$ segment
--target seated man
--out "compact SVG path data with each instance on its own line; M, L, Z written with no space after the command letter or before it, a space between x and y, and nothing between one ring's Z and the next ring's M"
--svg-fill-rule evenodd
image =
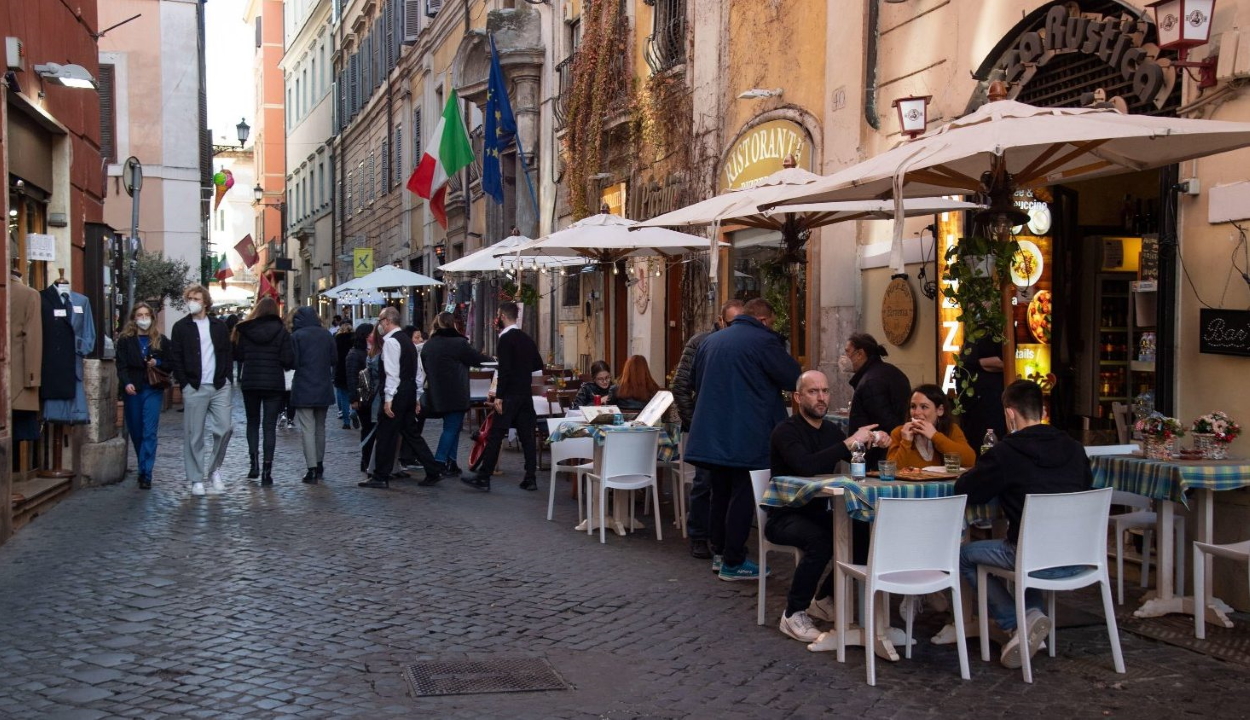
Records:
M827 499L816 499L803 506L782 508L769 507L765 535L770 542L799 548L804 555L795 570L787 601L787 607L780 621L780 630L790 637L808 643L816 641L821 632L813 626L809 615L828 622L835 621L831 572L821 584L821 577L832 557L832 520ZM807 371L798 378L795 396L800 411L776 426L771 435L770 460L772 475L806 477L834 473L839 462L850 459L852 446L855 442L883 446L889 442L888 434L875 430L875 425L860 427L850 439L835 425L825 420L830 394L828 378L821 371Z
M1016 559L1016 546L1026 495L1075 492L1091 489L1092 477L1089 461L1081 444L1056 428L1041 423L1043 398L1039 385L1025 380L1017 380L1009 385L1001 396L1009 435L981 456L973 468L955 482L955 494L967 494L969 504L983 504L997 498L1009 524L1006 539L977 541L964 545L960 555L960 574L975 591L978 564L1014 570ZM1001 663L1012 669L1021 667L1020 636L1014 602L1001 579L990 575L987 588L988 612L997 625L1013 636L1002 648ZM1030 657L1037 652L1050 629L1051 620L1044 615L1041 591L1029 590L1026 599L1026 632ZM1034 573L1034 577L1057 578L1070 576L1080 571L1080 567L1060 567Z

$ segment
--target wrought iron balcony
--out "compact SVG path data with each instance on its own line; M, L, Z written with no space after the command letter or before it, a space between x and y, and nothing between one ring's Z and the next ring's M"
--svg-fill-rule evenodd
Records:
M686 58L686 0L660 0L657 4L654 31L647 39L645 51L645 59L653 74L660 74L684 63Z
M566 126L567 118L567 107L573 84L573 64L576 55L572 54L555 66L558 83L558 87L556 101L553 107L556 129L561 130Z

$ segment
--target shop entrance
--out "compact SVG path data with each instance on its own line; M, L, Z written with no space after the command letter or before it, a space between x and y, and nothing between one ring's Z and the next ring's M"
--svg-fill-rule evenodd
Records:
M785 245L780 232L757 229L743 229L726 234L731 246L729 250L729 264L731 276L727 281L729 298L747 300L760 297L770 302L776 313L774 329L786 339L789 351L801 364L805 364L807 324L806 311L806 264L785 258Z

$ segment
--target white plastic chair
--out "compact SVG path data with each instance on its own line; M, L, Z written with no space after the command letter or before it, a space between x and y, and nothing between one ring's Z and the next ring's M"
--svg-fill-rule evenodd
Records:
M1193 605L1195 629L1195 638L1205 640L1205 621L1206 599L1205 576L1205 555L1236 560L1245 567L1250 568L1250 540L1229 544L1215 544L1196 541L1193 544L1193 576L1194 594Z
M769 552L793 552L796 567L803 556L798 548L772 543L765 538L767 514L760 505L771 479L771 470L752 470L750 474L754 494L758 541L758 557L759 569L757 609L757 625L765 625L765 602L766 580L768 573L768 565L767 560Z
M1016 549L1016 565L1014 570L978 565L978 602L982 660L989 661L990 657L986 585L990 573L1014 583L1023 680L1032 684L1031 652L1027 645L1026 608L1025 603L1026 589L1035 588L1046 593L1051 627L1048 639L1049 654L1054 658L1056 651L1055 591L1079 589L1097 583L1101 585L1104 610L1116 673L1125 674L1106 561L1107 528L1112 489L1105 488L1080 492L1049 494L1030 494L1026 497ZM1065 578L1045 579L1032 576L1035 571L1068 566L1085 566L1084 570Z
M656 464L658 447L659 429L607 432L602 450L602 466L599 473L586 472L584 476L588 484L599 481L599 526L601 543L606 543L606 502L608 489L626 490L651 489L656 516L656 530L657 540L662 540ZM586 492L587 517L591 516L590 500L592 493ZM633 502L630 506L631 528L633 519Z
M551 460L551 469L547 521L553 520L554 501L557 473L574 473L575 483L579 522L582 520L581 487L585 473L593 468L594 441L590 436L564 439L550 444ZM563 418L547 418L549 435L554 434L560 425L569 421ZM570 464L561 464L569 460L584 460L585 462Z
M686 522L689 488L693 483L696 468L684 461L687 433L683 433L679 440L679 459L665 462L659 462L657 466L667 470L672 487L673 497L676 514L674 525L680 529L683 538L689 537Z
M954 608L962 607L959 572L959 551L967 496L959 495L941 498L917 499L883 498L878 501L873 524L867 565L838 562L838 566L846 573L843 586L835 589L837 595L838 661L845 662L845 636L852 581L857 579L865 583L863 636L866 655L867 684L875 686L875 597L878 592L919 595L951 589ZM962 678L968 680L970 676L962 613L955 611L956 636L962 640L956 643ZM905 657L911 658L912 630L912 615L907 613Z

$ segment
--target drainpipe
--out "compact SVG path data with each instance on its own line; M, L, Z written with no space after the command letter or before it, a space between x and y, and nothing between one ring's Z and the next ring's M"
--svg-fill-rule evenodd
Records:
M867 0L868 12L867 44L865 62L865 106L864 113L867 124L875 130L880 130L880 121L877 111L878 88L877 84L879 28L879 7L881 0Z

